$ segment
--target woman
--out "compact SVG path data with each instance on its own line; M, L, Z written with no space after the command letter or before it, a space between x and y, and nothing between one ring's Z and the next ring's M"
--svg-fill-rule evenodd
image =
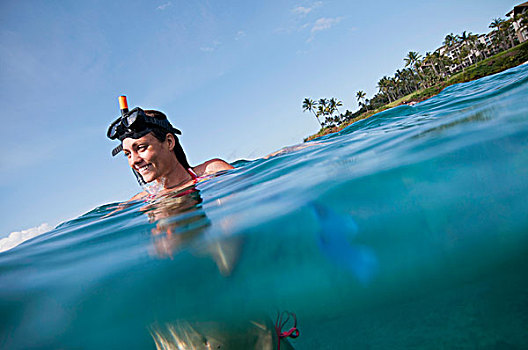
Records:
M197 182L198 178L216 173L220 171L234 169L231 165L220 159L212 159L194 167L190 166L176 135L182 133L172 126L164 113L154 110L146 110L136 107L112 123L107 134L110 139L119 139L122 143L111 152L114 156L122 150L128 158L128 162L141 184L154 184L156 188L156 193L164 193L170 191L180 190ZM135 200L145 197L148 193L144 191L131 198Z
M182 133L173 127L162 112L136 108L124 114L110 125L107 136L111 139L119 139L122 143L112 151L114 156L122 150L127 157L128 162L141 184L154 184L157 188L156 193L164 194L147 209L152 216L152 220L159 221L152 233L157 237L156 251L161 256L172 256L173 252L183 245L188 244L210 224L205 213L187 217L193 221L194 230L189 230L182 234L173 234L179 224L189 224L176 220L162 220L172 216L181 211L198 210L196 204L201 203L197 189L191 189L182 193L168 193L183 189L192 185L201 177L232 169L231 165L220 159L213 159L194 167L190 166L176 135ZM282 318L274 325L265 316L262 320L245 320L236 325L228 324L223 321L208 320L207 322L178 320L160 325L152 325L151 332L157 349L187 348L192 349L231 348L250 349L273 349L278 348L293 349L285 338L298 336L298 332L295 326L288 332L282 332L283 323ZM221 240L212 240L200 246L204 252L210 254L217 264L221 274L225 276L230 274L238 257L241 244L238 238L227 239L225 234ZM140 199L148 195L145 190L131 199Z

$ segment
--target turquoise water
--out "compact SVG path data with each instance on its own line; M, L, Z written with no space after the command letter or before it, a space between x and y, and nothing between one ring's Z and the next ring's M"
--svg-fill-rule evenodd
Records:
M415 348L515 349L528 348L528 282L525 276L528 244L528 64L480 80L448 87L440 94L415 106L400 106L378 114L337 133L268 159L236 162L237 169L198 184L192 192L148 203L139 202L113 213L119 203L102 206L0 255L0 348L154 348L154 337L171 328L181 331L190 324L206 339L213 333L249 337L248 321L273 322L279 310L296 312L300 337L290 341L297 349L411 349Z

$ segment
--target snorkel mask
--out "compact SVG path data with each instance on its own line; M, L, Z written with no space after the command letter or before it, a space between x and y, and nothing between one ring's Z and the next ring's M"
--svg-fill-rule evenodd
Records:
M145 111L138 107L129 111L126 96L119 96L119 101L121 116L114 121L107 130L107 137L113 140L117 139L122 142L126 138L130 137L136 139L142 137L156 129L160 129L168 133L181 135L181 131L172 126L163 113L158 112L159 118L147 115ZM155 182L146 183L140 174L136 170L132 169L135 176L140 186L151 195L157 193L162 189L162 185ZM177 142L178 149L175 148L176 157L180 163L189 165L181 147ZM111 151L113 157L123 150L122 143Z
M119 99L121 114L109 127L106 136L112 140L118 139L121 141L128 137L136 139L141 137L154 130L152 128L158 128L170 133L181 135L181 131L173 127L167 119L160 119L149 116L141 108L137 107L129 111L127 103L126 96L120 96ZM112 150L112 156L114 156L122 150L122 144Z

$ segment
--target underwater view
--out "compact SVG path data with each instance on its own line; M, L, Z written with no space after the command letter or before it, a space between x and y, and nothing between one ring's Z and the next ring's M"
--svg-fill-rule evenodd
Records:
M528 349L528 280L525 275L528 249L528 64L471 82L449 86L438 95L413 106L403 105L377 114L334 134L285 149L272 157L234 162L235 168L176 193L139 202L106 204L0 254L0 347L4 349L50 348L269 349L408 349L421 348ZM297 334L277 340L296 325Z

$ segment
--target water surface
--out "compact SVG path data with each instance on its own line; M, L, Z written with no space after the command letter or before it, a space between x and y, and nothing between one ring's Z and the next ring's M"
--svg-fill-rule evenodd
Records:
M297 349L385 349L440 348L519 349L528 347L528 283L525 277L528 234L528 68L527 64L472 82L451 86L435 97L414 106L402 106L387 110L336 133L268 159L237 162L237 169L199 184L191 191L152 202L139 202L112 214L118 203L104 205L0 255L0 347L5 348L153 348L155 331L175 325L208 324L201 333L248 334L247 322L261 320L269 329L279 310L296 312L301 336L291 342Z

